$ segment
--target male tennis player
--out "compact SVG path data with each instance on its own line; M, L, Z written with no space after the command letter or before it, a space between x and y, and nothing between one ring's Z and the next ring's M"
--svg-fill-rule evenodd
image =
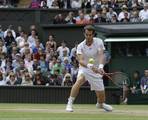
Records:
M85 82L86 80L89 82L91 89L92 91L93 89L96 93L98 103L97 106L107 111L112 111L113 108L109 105L105 104L105 93L103 81L102 76L104 73L103 66L104 68L104 52L105 48L103 43L101 39L97 38L94 37L95 32L95 28L91 25L88 25L84 27L84 32L85 40L80 43L77 48L77 56L79 63L79 70L77 78L77 80L73 86L71 90L70 96L66 107L66 111L71 112L73 112L73 103L75 99L79 92L80 88ZM92 58L94 59L94 63L93 66L88 62L91 57L92 60Z

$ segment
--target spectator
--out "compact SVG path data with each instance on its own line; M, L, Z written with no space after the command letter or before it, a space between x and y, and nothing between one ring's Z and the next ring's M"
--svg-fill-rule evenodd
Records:
M66 23L64 18L62 14L59 14L55 16L53 22L53 24L65 24Z
M39 67L35 72L33 84L36 85L45 85L46 83L43 76L41 72L41 69Z
M71 74L70 73L66 73L63 79L62 86L72 86L73 85L72 78Z
M40 8L47 9L48 8L46 0L42 0L40 6L42 7Z
M144 4L144 9L140 10L139 15L140 19L142 22L148 19L148 4Z
M50 48L51 48L55 51L57 48L57 44L55 40L55 36L51 34L48 36L48 39L46 43L48 44Z
M36 31L34 29L33 31L32 29L31 34L28 38L27 42L29 43L29 47L35 46L35 42L37 37L36 35Z
M117 16L117 14L113 9L112 7L109 7L109 12L107 12L106 17L107 17L107 21L110 22L112 21L112 16L115 16L113 15Z
M102 0L95 0L94 4L91 6L97 10L100 10L101 8Z
M54 69L54 74L51 74L49 84L52 85L59 85L60 86L62 82L62 75L60 74L60 70L58 69Z
M22 26L18 26L17 28L16 37L20 36L22 31L23 31L23 30Z
M134 71L132 75L130 89L132 94L138 94L140 89L140 75L139 71Z
M61 64L61 60L59 59L58 58L56 64L52 67L51 72L52 75L56 73L53 73L56 71L54 70L59 70L59 74L63 76L64 68L63 64Z
M127 18L125 19L129 19L130 13L128 11L128 7L125 5L122 6L122 11L120 12L118 16L118 20L119 22L125 18L126 16Z
M5 83L8 85L19 85L20 84L18 80L17 79L16 75L12 72L10 72L8 77L6 79L7 82Z
M71 64L69 61L69 58L68 57L64 57L63 66L64 64L64 68L65 72L64 70L65 73L70 73L71 74L72 65Z
M28 73L30 72L25 72L25 74L21 84L23 86L32 86L33 85L32 76Z
M81 8L81 0L71 0L71 7L75 9Z
M74 24L76 21L74 17L74 13L73 12L69 12L65 19L66 24Z
M13 25L9 25L7 29L4 33L4 39L8 34L8 32L11 32L14 39L15 37L16 39L16 34L13 28Z
M148 69L144 70L144 75L141 79L140 86L142 94L148 94L148 70L146 70Z
M40 4L39 0L32 0L30 5L29 8L34 8L32 9L40 8Z
M21 31L19 34L21 35L17 37L16 40L18 48L20 48L20 49L24 47L25 42L25 38L24 31Z
M58 0L54 0L52 3L50 8L55 9L59 9L60 8L59 5Z
M91 7L91 1L89 0L83 0L81 6L81 8L85 9L84 8L90 9Z
M63 55L63 51L66 50L67 50L67 55L69 55L70 51L68 47L67 47L65 42L64 41L60 44L62 45L58 47L57 50L57 51L59 55L59 57L62 57Z
M135 4L132 5L132 10L130 12L130 22L140 22L139 14L139 10L137 9L137 5Z

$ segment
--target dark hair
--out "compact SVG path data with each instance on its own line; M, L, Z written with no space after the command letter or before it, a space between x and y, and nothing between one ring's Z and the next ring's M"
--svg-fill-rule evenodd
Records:
M92 25L86 25L84 28L84 30L93 31L94 34L95 32L95 27Z

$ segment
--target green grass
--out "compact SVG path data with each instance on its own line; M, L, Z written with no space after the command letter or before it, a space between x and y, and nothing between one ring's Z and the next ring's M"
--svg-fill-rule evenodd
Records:
M79 105L77 104L74 106L75 110L74 112L70 113L65 112L65 105L57 104L0 104L0 120L146 120L148 117L148 106L146 105L113 105L114 109L113 112L106 112L101 109L97 109L96 110L95 105L85 105L83 104Z

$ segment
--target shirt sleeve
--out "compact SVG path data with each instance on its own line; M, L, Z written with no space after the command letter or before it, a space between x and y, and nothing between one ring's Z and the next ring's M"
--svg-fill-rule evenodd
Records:
M101 39L97 39L96 41L98 50L101 51L101 50L105 50L104 44L102 40Z
M81 45L78 45L77 50L76 54L77 53L78 54L82 54L82 49Z

